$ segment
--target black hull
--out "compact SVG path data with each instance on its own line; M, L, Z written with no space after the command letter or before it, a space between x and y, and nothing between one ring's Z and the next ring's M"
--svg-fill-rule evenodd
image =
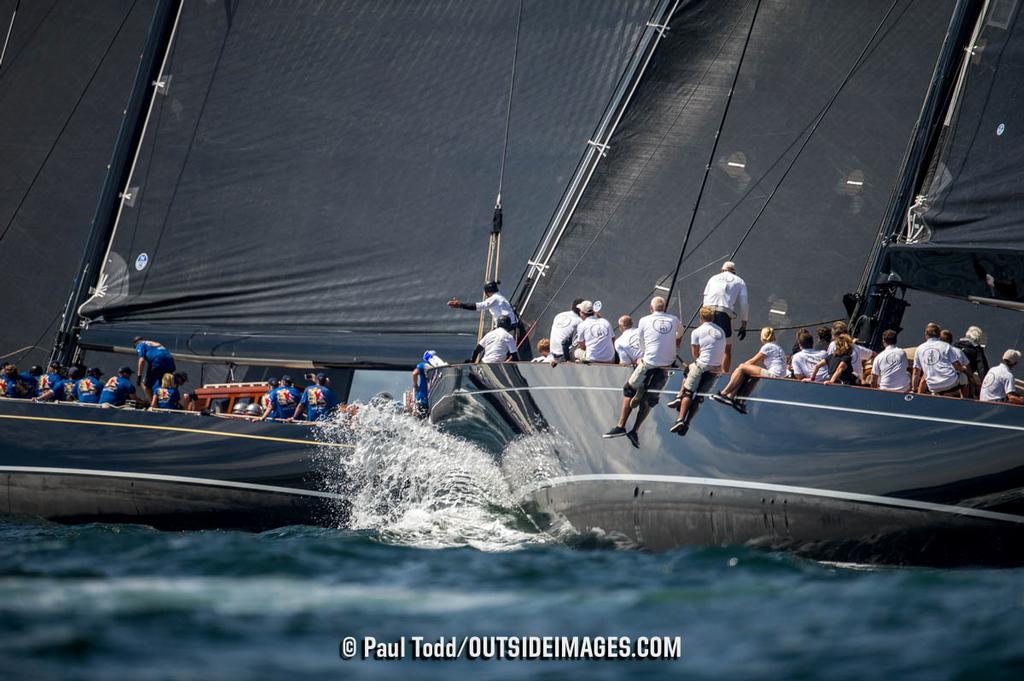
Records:
M688 435L680 438L667 430L676 416L659 404L641 429L639 450L623 438L607 440L600 437L616 420L627 370L615 366L480 365L446 368L435 375L432 388L432 419L444 429L479 443L498 457L514 490L541 522L556 528L568 523L574 531L602 531L627 546L661 550L683 545L749 545L793 551L820 560L919 565L1024 564L1024 410L1015 407L762 378L746 388L745 414L707 399L697 407ZM681 381L677 373L669 382L661 403L667 402Z
M0 512L34 515L60 522L127 522L148 524L161 529L236 529L261 530L292 524L337 524L343 500L340 494L322 491L316 471L316 453L325 446L315 441L310 426L246 421L182 413L110 409L81 405L38 404L0 398Z

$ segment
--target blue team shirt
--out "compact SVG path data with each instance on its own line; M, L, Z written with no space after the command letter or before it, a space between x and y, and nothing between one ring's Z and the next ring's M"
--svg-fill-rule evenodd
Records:
M53 400L60 401L71 401L74 399L73 392L75 385L78 382L70 379L61 379L50 388L53 392Z
M299 390L293 387L281 386L270 392L270 402L272 409L270 416L276 419L282 419L291 418L300 399L301 395Z
M0 396L15 398L19 396L17 391L18 383L18 378L12 378L5 375L0 375Z
M53 373L47 373L39 376L37 387L37 396L42 394L47 390L52 390L63 379L59 374Z
M0 375L0 394L6 397L22 399L30 399L37 396L37 381L35 377L26 372L22 372L16 377L9 377L5 375Z
M329 418L331 414L338 404L338 400L333 392L329 387L316 385L311 385L306 388L302 395L300 402L306 408L308 420L313 421Z
M137 355L148 363L150 369L161 368L169 372L173 372L175 368L174 360L170 352L163 346L153 341L142 341L136 348Z
M100 395L99 404L111 404L117 406L124 404L128 397L135 394L135 387L131 381L121 376L114 376L107 380Z
M417 385L415 393L415 398L417 402L424 404L428 403L428 382L426 377L426 373L428 368L428 363L420 361L416 366L416 368L419 372L417 379Z
M98 378L92 376L88 376L75 382L72 392L72 398L80 402L95 404L99 402L100 395L103 385Z
M171 388L157 387L154 391L157 401L157 407L164 409L181 409L180 398L180 391L176 388Z

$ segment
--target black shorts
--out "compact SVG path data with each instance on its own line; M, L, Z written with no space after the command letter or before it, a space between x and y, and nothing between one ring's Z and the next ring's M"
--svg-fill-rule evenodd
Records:
M658 391L662 390L666 384L668 379L668 373L666 369L657 367L652 367L645 375L643 384L645 391L644 401L650 406L654 406L658 404L660 396ZM636 390L627 382L623 388L623 392L626 397L632 397L636 394Z
M715 311L712 322L720 327L724 332L726 338L732 338L732 329L731 318L728 313L720 311Z

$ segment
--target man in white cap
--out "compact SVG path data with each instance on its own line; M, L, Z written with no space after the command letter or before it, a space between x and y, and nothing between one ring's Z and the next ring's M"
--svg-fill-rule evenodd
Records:
M726 347L721 369L725 373L729 373L731 362L731 354L732 320L738 318L740 323L736 336L741 342L745 338L749 311L747 287L743 279L737 275L735 263L727 260L722 266L721 271L709 279L705 288L703 298L703 306L711 307L715 312L713 323L723 330L726 336Z
M1004 353L1000 364L990 369L986 375L982 384L980 400L990 402L1007 402L1018 405L1024 404L1024 400L1016 389L1012 368L1020 361L1021 353L1014 349L1008 349Z
M597 310L591 301L586 300L581 302L579 306L581 321L577 328L577 335L579 342L579 347L576 351L575 358L580 361L596 363L613 363L615 359L615 352L613 344L613 332L610 323L605 319L597 315Z

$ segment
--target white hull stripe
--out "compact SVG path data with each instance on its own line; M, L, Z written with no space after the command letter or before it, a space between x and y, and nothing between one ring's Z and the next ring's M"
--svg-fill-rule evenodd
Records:
M813 409L913 420L1024 432L1024 426L970 421L966 420L920 415L893 413L874 410L816 404L804 402L752 397L738 397L741 401L758 402ZM512 392L560 390L601 391L621 392L621 388L597 386L538 386L492 389L471 391L463 390L446 395L439 402L457 395L470 395ZM675 396L678 391L660 390L656 393ZM711 397L712 393L698 393L704 397ZM992 406L1007 407L1003 404L993 404Z
M343 495L320 491L243 482L171 475L139 473L133 472L71 468L19 466L0 466L0 473L21 473L47 475L75 475L177 483L214 487L219 487L325 498L342 500Z
M587 482L615 481L631 483L671 483L698 486L745 489L784 494L793 494L828 498L854 502L960 515L1020 524L1024 524L1024 516L989 511L959 506L892 497L768 483L686 476L615 474L586 474L553 478L521 490L520 495L525 497L541 489Z

